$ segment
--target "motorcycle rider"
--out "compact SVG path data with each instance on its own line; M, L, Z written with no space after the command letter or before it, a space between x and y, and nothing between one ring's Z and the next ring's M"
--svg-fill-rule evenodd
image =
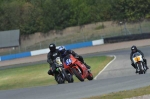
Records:
M136 73L138 73L138 69L135 65L133 61L132 56L134 53L139 52L142 56L143 60L145 63L146 69L149 69L147 65L147 60L146 60L142 51L138 49L137 48L134 44L131 48L130 59L132 63L130 64L136 69Z
M50 65L50 70L48 72L49 75L53 75L56 69L54 62L53 61L57 58L55 57L60 57L60 54L58 49L56 49L56 45L53 43L49 44L49 46L50 51L47 55L47 61Z
M90 68L92 68L84 62L83 57L79 55L72 50L66 50L64 46L61 46L58 48L61 54L61 58L64 58L66 55L71 54L77 59L83 63L90 72Z

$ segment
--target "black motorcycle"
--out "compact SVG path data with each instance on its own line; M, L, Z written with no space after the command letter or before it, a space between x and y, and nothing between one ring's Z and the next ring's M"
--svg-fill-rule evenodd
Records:
M146 70L145 62L143 60L142 55L138 52L137 52L133 54L132 58L134 63L138 70L139 74L145 74L147 69Z
M58 84L62 84L66 82L64 81L68 81L68 83L72 83L74 81L72 77L72 75L71 75L65 71L65 68L64 70L63 65L60 59L60 57L57 57L54 61L56 67L55 72L55 76L54 74L55 80L56 80Z

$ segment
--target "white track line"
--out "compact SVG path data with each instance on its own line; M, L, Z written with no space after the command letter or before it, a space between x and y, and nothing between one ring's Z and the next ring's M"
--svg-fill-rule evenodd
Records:
M112 63L116 58L116 56L114 55L110 55L108 56L113 56L115 58L107 64L103 69L104 70L102 70L98 73L99 74L94 77L94 80L96 80L99 75Z

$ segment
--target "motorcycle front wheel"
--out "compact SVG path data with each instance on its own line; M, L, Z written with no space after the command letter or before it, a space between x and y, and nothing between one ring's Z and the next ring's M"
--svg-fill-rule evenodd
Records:
M80 81L84 81L83 77L82 79L82 74L80 73L79 72L76 68L72 68L72 70L75 75Z
M139 74L145 74L145 71L142 63L139 63L138 65L139 67L139 71L140 69Z
M64 84L65 83L65 79L60 75L62 74L55 74L55 79L58 84Z

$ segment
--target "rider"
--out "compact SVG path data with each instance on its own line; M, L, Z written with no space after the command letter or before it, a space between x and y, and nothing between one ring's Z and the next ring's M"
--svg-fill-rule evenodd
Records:
M90 68L92 68L84 62L83 57L79 55L72 50L66 50L64 46L60 46L59 49L59 50L61 54L61 58L64 58L66 55L71 54L77 59L83 63L90 72Z
M56 49L56 45L53 43L52 42L49 46L50 51L47 55L47 61L50 65L50 70L48 72L49 75L53 75L56 68L54 62L52 61L54 61L56 57L60 57L60 54L58 49Z
M136 69L136 73L138 73L137 67L135 65L133 61L132 56L135 52L139 52L142 56L143 59L145 63L146 68L149 69L147 65L147 61L144 56L143 52L138 49L137 48L137 47L133 45L131 48L131 50L130 59L132 63L130 64Z

